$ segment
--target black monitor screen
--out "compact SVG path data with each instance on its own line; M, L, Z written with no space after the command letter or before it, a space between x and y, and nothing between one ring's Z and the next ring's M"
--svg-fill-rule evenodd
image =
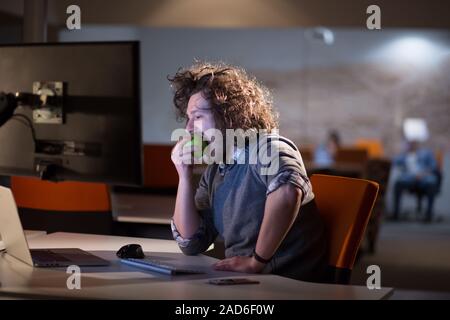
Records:
M139 42L109 42L107 43L67 43L0 46L0 92L13 94L17 92L29 94L39 98L41 105L21 104L16 108L12 117L0 127L0 175L18 175L37 176L51 180L71 180L101 182L125 185L141 185L141 143L139 53Z

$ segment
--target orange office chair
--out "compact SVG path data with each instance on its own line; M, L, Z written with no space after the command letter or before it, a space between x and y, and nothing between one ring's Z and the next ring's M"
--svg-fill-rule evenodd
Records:
M15 176L11 178L11 188L15 198L18 207L43 210L58 211L95 212L110 211L111 207L107 185L98 183L76 182L59 182L57 183L45 181L36 178L20 177Z
M363 238L378 192L379 187L377 183L367 180L315 174L311 176L311 181L313 188L316 203L321 216L325 224L328 241L329 257L329 263L331 271L331 281L335 283L345 284L349 283L351 274L357 253L359 247Z
M17 206L20 210L22 219L24 224L24 228L34 228L46 230L50 232L57 231L63 231L95 233L108 233L111 228L112 218L110 197L108 188L106 184L68 181L55 183L41 180L36 178L22 177L13 176L11 179L11 187Z
M361 138L356 140L355 145L357 148L361 148L362 149L367 150L369 158L382 158L384 155L384 149L382 144L380 140L374 139L365 139Z
M145 144L143 149L144 153L144 184L146 187L159 188L169 188L176 189L178 185L178 175L171 159L171 152L174 146L172 145L155 145Z

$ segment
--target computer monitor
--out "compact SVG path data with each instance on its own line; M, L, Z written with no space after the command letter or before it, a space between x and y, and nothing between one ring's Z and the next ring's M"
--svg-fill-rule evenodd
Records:
M90 42L88 43L65 43L12 45L0 46L0 92L9 93L19 93L15 97L34 96L39 103L22 104L15 108L14 115L0 127L0 175L17 175L36 176L50 180L69 180L99 182L120 185L140 185L142 181L142 154L140 108L139 42Z

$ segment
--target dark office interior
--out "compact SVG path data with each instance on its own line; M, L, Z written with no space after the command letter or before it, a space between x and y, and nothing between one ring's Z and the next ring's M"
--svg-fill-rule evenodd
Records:
M395 289L388 298L393 300L450 299L450 34L449 3L442 1L377 1L381 14L381 29L370 30L366 24L370 1L254 0L228 1L191 0L181 1L136 0L124 1L77 0L1 0L0 5L0 58L9 56L6 49L26 44L53 44L59 48L72 43L138 43L136 54L124 49L115 56L111 48L110 59L118 61L116 71L107 68L109 58L94 55L85 71L93 70L92 77L80 78L85 85L68 87L77 95L90 94L103 96L110 111L106 112L97 100L98 115L87 122L71 109L70 99L65 100L67 122L81 120L75 136L113 139L101 129L114 131L118 144L102 146L111 156L100 164L92 162L92 176L71 178L70 173L64 173L60 182L44 181L38 178L52 171L28 172L15 175L4 169L5 149L0 141L0 185L12 189L24 230L42 230L48 233L60 232L174 240L170 224L174 209L179 177L171 161L172 131L185 125L176 120L168 77L196 60L221 61L243 67L271 90L279 117L279 131L298 146L308 175L321 174L374 181L380 187L357 252L348 285L365 286L369 275L367 266L378 265L381 271L381 286ZM433 191L402 185L402 163L409 163L408 151L426 149L433 162ZM69 29L67 7L74 4L81 8L81 29ZM27 91L26 87L15 89L13 83L16 79L12 73L7 78L0 73L0 91ZM47 142L63 131L38 127L35 133ZM220 259L225 256L219 241L207 255ZM75 54L64 63L73 65L69 72L81 72ZM14 121L25 141L29 133L20 121ZM198 183L205 166L194 167L194 178ZM25 149L28 143L20 142L10 135L8 141ZM114 86L116 76L130 87ZM110 166L103 176L99 171L99 165ZM140 121L131 126L120 121L124 119ZM7 70L8 62L0 60L0 70ZM121 114L123 105L137 110ZM95 152L95 146L84 146L84 152ZM334 200L344 205L353 198ZM33 65L31 54L23 65ZM34 118L34 110L22 111ZM0 140L5 139L0 126ZM14 126L8 121L3 128ZM55 53L53 63L59 63Z

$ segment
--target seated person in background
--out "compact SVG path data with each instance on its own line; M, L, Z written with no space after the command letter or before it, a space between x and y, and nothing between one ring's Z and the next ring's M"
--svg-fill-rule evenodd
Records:
M433 204L438 185L438 176L436 175L437 167L437 163L433 154L430 150L420 147L419 141L409 141L407 147L406 151L394 158L393 165L400 169L400 173L394 183L394 204L393 219L397 220L399 215L402 193L406 190L416 190L426 195L427 199L427 207L425 221L431 221L432 219Z
M340 146L340 138L339 133L335 130L331 130L328 134L326 142L319 145L316 149L314 155L314 165L317 167L321 167L325 168L333 166L335 159L335 155L337 151Z
M223 149L216 137L210 137L211 129L220 131L241 129L245 132L256 132L256 142L249 141L241 148L224 135L223 140L227 145L223 151L226 159L235 159L238 163L223 162L208 164L198 186L193 186L193 176L192 165L183 161L196 152L188 147L189 138L181 140L176 144L172 152L172 158L179 176L179 182L173 219L171 224L174 237L183 252L188 255L203 253L218 238L223 240L225 248L225 258L214 265L214 269L250 273L272 273L296 279L315 281L326 281L327 257L325 230L315 204L313 191L298 149L291 141L273 132L277 127L277 117L273 109L269 92L240 68L220 64L198 63L190 68L178 71L170 80L175 92L174 103L179 116L185 119L187 132L201 133L214 149ZM269 148L276 152L269 156L270 164L262 164L259 157L255 164L248 161L261 148ZM276 169L270 173L260 170L277 162ZM261 140L266 134L260 132L268 131L270 139Z

